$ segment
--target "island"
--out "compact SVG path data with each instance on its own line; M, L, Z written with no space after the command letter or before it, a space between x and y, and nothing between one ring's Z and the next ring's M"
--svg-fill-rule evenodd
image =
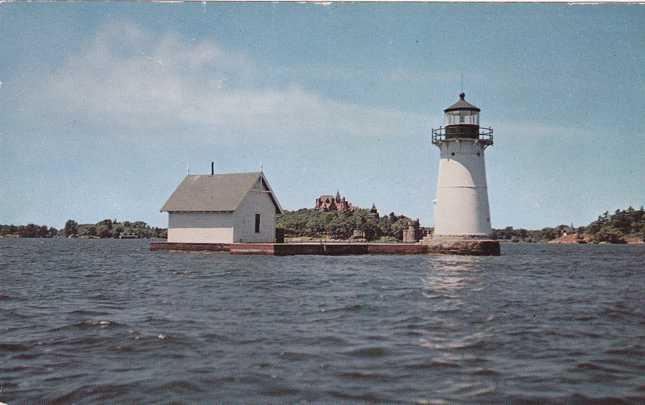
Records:
M279 232L283 233L285 240L295 242L326 241L391 243L404 242L406 230L414 229L417 240L433 233L433 227L420 227L419 220L400 214L391 213L381 216L373 205L371 209L357 208L343 211L323 210L312 208L304 208L285 212L278 216L277 225ZM607 210L586 226L561 225L532 230L510 226L493 230L493 236L501 242L518 243L593 244L645 244L645 210L642 205L638 210L631 207L624 209L618 209L611 215ZM61 229L45 225L0 225L0 238L55 238L106 239L166 239L167 228L153 227L142 221L119 221L115 219L105 219L93 224L80 224L70 218Z

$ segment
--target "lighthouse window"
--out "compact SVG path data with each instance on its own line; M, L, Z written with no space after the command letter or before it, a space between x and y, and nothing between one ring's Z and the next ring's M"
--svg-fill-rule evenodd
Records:
M476 111L462 110L457 111L450 111L445 114L445 125L462 125L464 124L469 125L479 125L479 113Z

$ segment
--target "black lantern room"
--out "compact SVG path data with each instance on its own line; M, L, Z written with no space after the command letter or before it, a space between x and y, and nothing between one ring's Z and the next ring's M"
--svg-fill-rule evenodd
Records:
M433 143L437 143L445 140L454 139L479 139L481 142L489 145L492 144L492 128L480 128L479 121L479 117L480 109L465 100L465 93L462 92L459 96L459 100L448 108L444 109L444 126L437 129L433 129Z
M477 138L479 134L479 117L480 109L465 100L465 93L461 93L459 96L460 98L457 102L444 110L444 124L446 128L446 138Z

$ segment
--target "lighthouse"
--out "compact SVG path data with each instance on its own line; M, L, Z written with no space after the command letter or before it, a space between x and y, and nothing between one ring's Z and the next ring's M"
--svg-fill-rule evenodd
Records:
M444 110L444 126L432 130L432 143L440 149L440 157L434 215L435 220L434 231L430 244L438 251L444 253L480 254L499 255L499 242L492 240L492 233L485 167L485 152L488 147L493 145L493 128L481 127L479 121L480 109L465 99L465 94L461 93L457 102Z

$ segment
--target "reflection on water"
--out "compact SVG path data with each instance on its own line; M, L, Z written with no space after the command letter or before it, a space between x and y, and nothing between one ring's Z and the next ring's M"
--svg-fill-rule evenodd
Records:
M486 280L483 276L482 262L490 261L490 258L466 256L432 256L428 262L423 281L423 296L429 300L427 308L428 314L434 318L438 327L427 329L419 341L420 346L429 350L427 354L440 364L457 366L468 360L478 362L477 350L484 350L492 335L491 322L496 318L493 314L477 311L471 307L470 299L473 294L482 293L486 287ZM480 394L494 390L492 386L478 387L474 390ZM457 384L450 386L447 392L451 392L461 386Z
M10 403L33 402L203 402L216 398L224 403L366 402L606 402L645 401L645 302L643 298L645 248L636 246L504 246L501 257L428 256L278 257L247 257L218 254L150 252L146 241L72 240L0 240L0 401Z
M458 306L464 303L463 296L466 286L469 290L485 288L481 286L481 269L477 266L483 258L470 256L431 256L427 263L427 269L422 279L423 285L423 294L426 298L433 299L446 299L444 303L448 306L446 309L457 309Z

